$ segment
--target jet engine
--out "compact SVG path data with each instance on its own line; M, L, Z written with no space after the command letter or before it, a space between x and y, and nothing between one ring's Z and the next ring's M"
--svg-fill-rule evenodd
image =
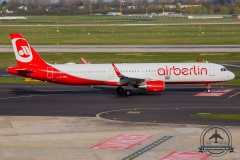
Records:
M164 91L165 87L165 83L163 81L157 80L159 81L155 80L157 81L149 81L145 82L145 84L138 86L138 88L145 89L149 92L160 92Z

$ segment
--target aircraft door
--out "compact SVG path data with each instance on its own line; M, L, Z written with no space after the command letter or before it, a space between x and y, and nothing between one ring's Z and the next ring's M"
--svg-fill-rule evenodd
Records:
M47 78L53 78L53 68L51 67L47 67Z
M109 77L114 77L114 72L113 68L109 68Z
M209 65L209 76L215 76L215 72L214 67L213 65Z

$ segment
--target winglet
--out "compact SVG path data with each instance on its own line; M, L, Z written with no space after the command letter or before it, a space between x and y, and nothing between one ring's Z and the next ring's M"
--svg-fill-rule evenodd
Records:
M116 64L112 63L113 68L114 68L115 72L119 78L120 77L122 76L122 75L115 65Z
M88 62L82 57L80 57L81 60L83 64L88 64Z

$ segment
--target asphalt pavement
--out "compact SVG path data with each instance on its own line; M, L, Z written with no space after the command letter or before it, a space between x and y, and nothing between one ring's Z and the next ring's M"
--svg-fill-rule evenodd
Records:
M70 86L50 84L34 85L27 84L23 85L10 85L2 84L0 87L0 115L5 116L9 115L14 116L81 116L94 117L99 113L104 113L99 116L108 119L112 119L115 117L122 121L130 121L149 122L155 119L159 122L164 123L180 123L184 124L188 123L195 124L214 124L235 125L239 125L239 121L232 121L226 120L222 121L214 120L210 120L202 121L196 118L189 117L188 114L201 113L240 113L239 99L240 86L211 86L215 89L225 90L226 89L232 89L234 90L222 96L216 97L212 96L208 97L204 97L194 96L195 94L206 91L206 87L203 85L189 86L191 85L168 85L163 93L147 93L142 90L133 90L134 95L129 97L116 94L115 87L101 86L80 86ZM139 114L129 114L128 111L134 110L134 108L142 112ZM107 110L110 114L104 114ZM236 94L238 95L229 98L229 97Z

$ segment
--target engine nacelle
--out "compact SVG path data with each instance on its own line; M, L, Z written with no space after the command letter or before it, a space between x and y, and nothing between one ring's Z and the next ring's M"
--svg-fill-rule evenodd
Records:
M164 91L165 87L165 83L164 82L159 80L160 81L149 81L145 82L145 84L137 87L139 88L143 88L147 90L149 92L160 92Z

